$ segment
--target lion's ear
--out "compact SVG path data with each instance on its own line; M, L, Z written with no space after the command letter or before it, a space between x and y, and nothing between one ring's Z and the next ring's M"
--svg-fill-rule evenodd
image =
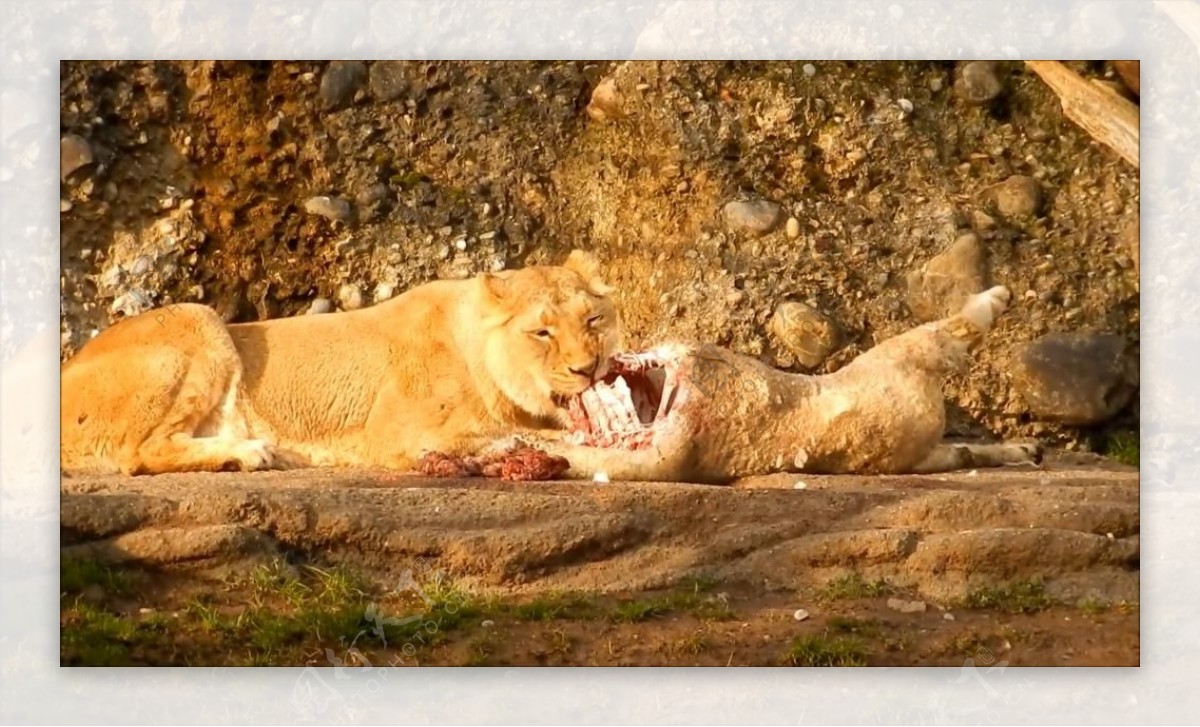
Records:
M600 277L594 277L588 283L589 289L595 294L599 296L606 296L613 292L614 288L606 283Z
M599 263L597 259L593 254L583 250L576 249L571 252L566 260L563 264L564 267L577 273L587 280L591 280L599 275Z
M613 288L605 283L599 275L599 260L591 253L578 249L571 252L563 266L577 273L586 280L589 288L595 295L604 296L612 292Z
M484 294L493 301L498 302L503 300L508 297L510 291L508 281L498 275L491 273L485 273L479 277Z

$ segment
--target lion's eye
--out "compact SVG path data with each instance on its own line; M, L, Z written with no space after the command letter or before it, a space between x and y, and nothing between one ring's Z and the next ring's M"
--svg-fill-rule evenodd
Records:
M603 319L603 315L598 314L591 317L587 319L587 325L589 328L594 327L601 323Z
M547 329L540 329L532 333L537 338L544 340L549 340L552 336L551 332Z

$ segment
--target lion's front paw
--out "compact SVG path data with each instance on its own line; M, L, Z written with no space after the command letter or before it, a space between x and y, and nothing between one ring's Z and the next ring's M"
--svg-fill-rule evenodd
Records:
M276 460L275 448L264 440L245 440L237 443L234 448L233 457L238 464L238 468L244 471L254 471L273 468Z
M1044 448L1040 442L1034 442L1032 443L1022 443L1017 445L1020 450L1025 453L1030 463L1039 465L1042 464L1044 456Z

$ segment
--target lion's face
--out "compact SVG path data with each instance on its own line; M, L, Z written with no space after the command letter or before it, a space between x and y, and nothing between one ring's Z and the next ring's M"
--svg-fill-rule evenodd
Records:
M599 279L596 260L587 254L576 250L562 266L535 267L481 277L480 282L488 318L485 356L489 370L501 389L521 407L535 415L552 417L558 409L556 402L581 392L607 372L608 361L619 344L619 323L615 307L608 295L611 289Z

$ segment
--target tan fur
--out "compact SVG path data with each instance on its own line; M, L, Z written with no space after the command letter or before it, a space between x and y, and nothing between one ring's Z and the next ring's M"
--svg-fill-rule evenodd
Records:
M119 471L129 474L314 465L376 465L408 470L425 449L469 455L496 438L513 432L561 426L566 419L555 398L578 393L598 375L619 342L617 315L591 256L576 250L562 266L534 267L463 280L431 282L365 310L225 326L212 308L188 303L151 311L111 326L87 345L62 369L61 456L64 471Z
M713 346L670 346L671 357L680 362L682 377L689 383L686 396L680 396L649 448L628 451L545 442L541 446L568 459L573 477L590 478L601 472L612 480L726 482L740 477L780 472L887 474L945 471L953 469L1032 462L1040 458L1040 447L1028 444L954 445L942 443L945 424L943 378L965 366L969 349L980 343L1010 299L1009 290L1000 286L971 297L959 314L915 328L883 342L831 375L813 376L784 373L753 359Z

